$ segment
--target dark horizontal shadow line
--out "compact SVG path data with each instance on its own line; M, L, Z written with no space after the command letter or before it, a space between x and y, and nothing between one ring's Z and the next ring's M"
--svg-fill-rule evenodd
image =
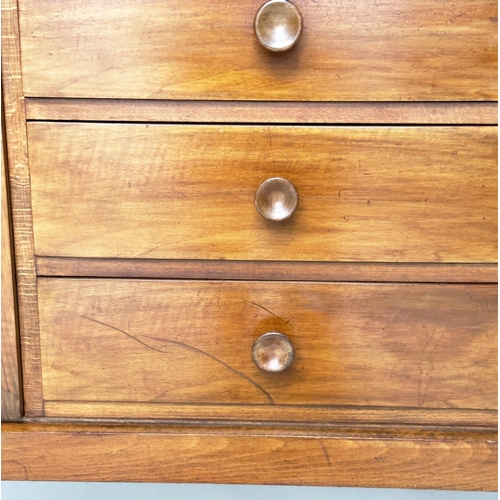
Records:
M27 123L61 123L84 124L91 123L133 125L162 126L169 125L175 125L179 126L186 125L211 126L244 126L248 128L253 127L268 126L302 128L315 127L313 128L326 127L380 127L419 128L460 127L480 127L493 126L497 127L498 123L473 123L469 124L465 123L413 123L410 121L406 123L394 122L382 122L378 123L372 122L326 122L322 123L316 122L275 122L271 121L257 122L250 121L245 122L217 121L191 121L187 120L167 121L136 121L127 119L119 120L77 119L74 120L68 119L47 118L49 119L28 119Z

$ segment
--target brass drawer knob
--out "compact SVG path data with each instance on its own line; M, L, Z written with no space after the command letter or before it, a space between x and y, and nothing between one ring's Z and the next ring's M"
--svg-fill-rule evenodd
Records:
M261 370L268 372L280 372L286 370L292 363L294 359L294 348L289 338L284 334L276 332L270 332L262 335L254 343L252 351L252 356L255 363Z
M278 52L286 51L294 46L300 38L303 27L303 22L301 14L297 7L287 0L270 0L260 7L254 19L254 28L257 39L262 46L271 51Z
M255 195L255 206L260 215L266 219L272 221L281 221L290 217L295 211L298 205L298 193L294 185L286 179L278 177L268 179L261 184L258 188Z

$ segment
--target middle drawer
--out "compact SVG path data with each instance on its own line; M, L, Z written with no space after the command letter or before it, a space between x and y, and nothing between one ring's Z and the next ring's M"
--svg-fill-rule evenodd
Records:
M32 122L28 126L35 247L36 255L64 257L318 261L410 262L496 262L497 127L484 126L360 127L324 127L108 124ZM270 222L258 214L253 201L259 184L271 177L284 177L295 185L300 199L296 213L284 222Z

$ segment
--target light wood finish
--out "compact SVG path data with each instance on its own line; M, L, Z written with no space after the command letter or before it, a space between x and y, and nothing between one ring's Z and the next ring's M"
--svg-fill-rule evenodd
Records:
M2 428L2 479L257 483L493 490L497 489L497 238L497 102L497 2L493 0L388 0L384 3L294 0L304 15L305 29L299 44L286 54L269 54L259 46L251 25L260 3L211 1L5 0L2 4L2 69L13 218L26 411L22 424L5 423ZM287 177L299 188L299 212L278 227L261 219L253 205L255 190L264 179L277 175ZM251 350L254 340L269 330L287 334L296 348L296 360L286 372L266 374L253 364ZM31 189L36 204L34 241L31 208ZM42 328L39 332L37 274L39 283ZM13 374L15 355L8 354L9 374ZM33 159L33 187L27 150ZM32 122L27 144L26 118Z
M36 257L37 274L41 276L66 277L76 276L85 277L173 278L182 279L224 279L228 278L240 280L316 281L359 282L423 282L464 283L498 283L498 266L494 264L404 264L308 262L307 266L302 262L252 261L166 260L144 259L97 259Z
M204 404L163 404L115 402L77 401L44 401L45 414L49 423L52 419L81 421L86 419L90 422L124 423L123 415L127 415L126 421L130 423L173 423L177 424L198 423L214 425L245 424L272 426L276 428L289 428L296 425L306 425L312 429L320 427L327 428L351 427L358 430L371 429L382 434L392 432L396 429L417 429L437 430L441 429L466 430L470 432L495 431L498 425L497 410L443 409L404 408L350 407L292 405Z
M39 278L39 293L44 396L51 401L118 403L125 402L162 403L279 404L494 409L497 403L497 287L492 285L377 285L250 282L207 282ZM284 373L263 373L252 361L252 345L259 336L271 330L288 335L295 348L295 361ZM143 418L149 417L145 406Z
M317 431L313 434L302 431L282 433L274 430L193 428L151 426L29 425L8 424L3 426L2 453L2 479L21 480L54 480L224 483L385 487L433 489L497 490L497 443L495 434L476 435L453 433L444 436L423 433L397 436L393 439L371 436L338 434Z
M197 2L194 15L193 3L187 0L136 2L114 0L103 7L101 0L81 2L62 0L19 0L24 87L27 96L36 97L128 98L151 99L360 101L406 101L497 100L497 3L493 0L470 0L437 2L433 0L393 0L370 4L341 0L337 2L295 0L304 18L304 29L299 45L285 54L273 54L260 46L253 32L253 19L260 4L252 0L242 0L236 4L222 0Z
M96 124L28 123L36 255L67 257L112 257L125 258L393 262L497 262L497 127L295 127ZM254 193L262 181L273 176L285 177L296 186L301 203L291 219L278 223L263 220L254 206Z
M15 284L14 269L12 260L13 252L10 215L10 206L8 198L8 190L5 142L3 134L5 130L2 115L1 196L1 219L2 223L1 236L1 363L2 367L1 384L1 414L2 420L17 420L21 418L21 401L20 384L18 327L16 315Z
M30 187L30 175L28 167L28 160L24 100L22 90L22 76L20 62L20 54L17 11L17 4L15 0L4 0L1 7L2 17L2 85L6 135L6 144L10 186L10 197L12 216L17 288L17 297L19 309L19 325L22 353L22 366L24 390L24 414L30 416L42 416L42 396L36 281Z
M255 123L279 123L302 124L306 123L345 124L446 124L484 124L489 125L498 123L498 106L496 102L468 102L412 103L380 102L369 103L357 102L285 102L203 101L106 100L94 99L27 98L26 103L27 119L34 120L109 121L144 122L197 122L222 123L226 122Z

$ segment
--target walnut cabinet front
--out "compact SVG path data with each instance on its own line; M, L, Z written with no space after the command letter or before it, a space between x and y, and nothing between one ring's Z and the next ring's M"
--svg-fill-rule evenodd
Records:
M284 0L228 2L144 1L9 0L2 3L2 73L5 128L4 157L2 291L12 300L3 302L2 337L3 479L109 481L202 482L495 490L497 482L497 5L491 0L413 0L374 2Z

